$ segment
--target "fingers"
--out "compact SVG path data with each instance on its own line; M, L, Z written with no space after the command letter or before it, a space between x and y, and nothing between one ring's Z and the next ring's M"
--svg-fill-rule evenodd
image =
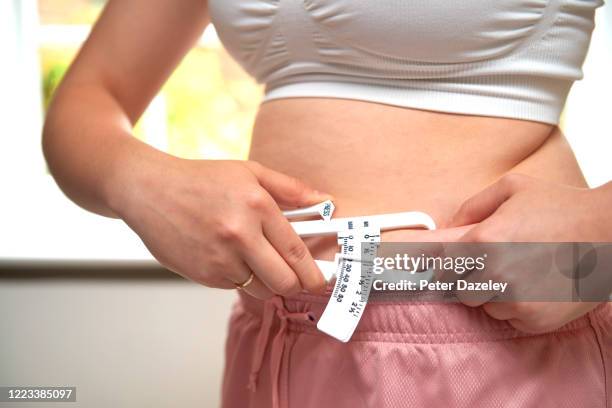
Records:
M508 322L512 326L516 329L528 333L536 334L549 332L555 330L564 325L587 313L597 306L597 303L589 302L508 302L495 306L484 305L485 307Z
M264 300L269 298L275 295L261 281L244 262L238 256L227 253L225 255L207 258L200 273L193 273L189 275L191 279L208 287L222 289L236 289L238 285L243 284L249 280L252 273L253 273L253 278L249 284L242 289L254 297Z
M513 319L517 317L516 312L516 308L511 304L504 302L490 302L483 305L483 308L486 313L493 318L499 320L508 320Z
M567 314L568 310L576 309L576 305L571 303L553 302L491 302L483 305L484 311L490 316L498 320L506 321L513 327L521 332L536 334L549 332L556 329L580 316L590 309L581 310Z
M283 217L281 211L271 211L270 215L264 219L262 226L265 237L276 250L287 264L296 274L300 282L301 286L309 292L320 293L324 292L326 283L322 274L311 255L307 247L303 241L295 232L288 221Z
M477 307L485 304L490 301L496 296L498 295L498 292L491 290L486 291L455 291L455 295L460 302L465 305L469 307Z
M300 281L295 273L267 240L262 237L251 245L242 255L246 263L254 272L257 277L274 293L285 296L291 296L300 292L302 288Z
M232 252L245 266L246 271L240 273L242 266L235 263L239 261L232 262L230 267L222 263L225 271L232 271L231 277L225 272L225 276L234 282L241 283L247 280L250 274L249 269L271 292L287 296L297 294L301 289L300 281L284 260L264 236L261 224L252 222L241 222L237 219L227 223L220 234L220 238L230 245Z
M228 288L236 288L236 286L248 281L252 272L250 268L243 262L238 259L227 268L231 273L226 280L229 285L232 285ZM253 296L259 299L265 300L270 298L275 294L255 275L252 280L248 285L241 289Z
M323 292L325 288L325 281L321 272L316 265L306 245L297 235L273 198L262 188L258 187L243 197L243 202L246 206L248 217L227 219L220 224L218 235L223 240L230 244L235 252L255 274L270 291L277 294L288 296L296 294L304 288L312 292ZM244 273L242 281L248 279L248 273ZM267 293L258 293L258 296L267 296ZM241 278L236 278L235 283Z
M273 292L284 295L294 294L303 288L311 292L323 293L325 286L323 275L316 265L306 245L293 229L272 197L263 189L257 194L252 194L247 203L252 211L256 212L261 223L259 229L250 233L251 239L238 240L247 263Z
M538 333L542 331L520 317L519 311L521 306L519 303L497 302L489 302L482 305L483 310L491 317L497 320L506 321L513 327L518 330L527 333Z
M510 174L501 178L501 179L465 201L453 217L448 227L455 227L465 225L478 223L492 215L499 207L526 183L529 177L517 174Z
M256 177L261 185L274 199L280 205L290 207L301 207L315 204L332 198L330 195L316 191L299 180L293 177L288 176L265 167L255 162L246 162L245 164Z

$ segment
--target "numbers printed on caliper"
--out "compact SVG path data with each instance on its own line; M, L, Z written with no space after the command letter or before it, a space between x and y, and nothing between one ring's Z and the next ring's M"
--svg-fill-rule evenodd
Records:
M347 304L346 309L350 315L356 318L360 318L362 312L365 307L365 302L362 295L365 293L369 293L369 288L371 284L371 277L370 279L362 277L357 281L357 288L349 287L351 280L351 273L355 273L355 275L361 275L362 272L353 271L353 267L359 268L359 267L364 265L360 262L347 259L341 261L343 264L341 268L343 270L338 279L339 285L336 285L332 296L336 301L338 303L343 303ZM352 299L356 295L360 300ZM351 299L350 304L347 299Z
M346 342L350 339L364 311L372 282L372 256L375 256L377 245L380 241L380 230L370 227L365 227L338 233L338 242L341 246L334 290L326 308L317 325L318 329L341 341Z
M336 256L335 262L316 260L326 280L336 276L336 282L333 293L317 325L318 329L344 342L350 339L364 311L366 305L373 279L373 270L372 261L375 256L380 237L380 231L392 229L421 227L435 230L435 222L429 215L416 211L373 215L357 217L332 219L334 204L329 200L312 206L283 212L288 219L309 216L320 216L322 220L291 222L292 227L300 237L305 237L337 234L341 250Z

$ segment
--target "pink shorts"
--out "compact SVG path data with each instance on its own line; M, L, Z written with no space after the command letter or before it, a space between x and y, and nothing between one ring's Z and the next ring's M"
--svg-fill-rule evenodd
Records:
M415 407L539 407L612 408L612 303L602 304L590 313L553 332L541 335L529 335L513 329L508 323L489 318L481 308L472 308L452 303L369 303L351 342L344 344L316 330L316 325L328 298L303 294L293 298L276 297L264 303L242 293L232 313L226 349L226 363L222 394L223 408L284 407L298 408Z

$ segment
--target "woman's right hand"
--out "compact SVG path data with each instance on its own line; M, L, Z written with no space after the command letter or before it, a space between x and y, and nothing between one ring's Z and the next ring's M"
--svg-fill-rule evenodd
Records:
M131 176L130 182L126 183L113 209L140 237L153 256L165 267L191 280L212 287L229 289L248 280L252 271L255 275L253 281L244 290L258 298L265 299L277 294L286 296L295 294L303 289L317 293L324 291L325 281L305 244L295 233L279 207L298 207L311 205L331 197L316 191L296 179L269 169L255 162L238 161L187 160L171 157L148 164L145 176Z

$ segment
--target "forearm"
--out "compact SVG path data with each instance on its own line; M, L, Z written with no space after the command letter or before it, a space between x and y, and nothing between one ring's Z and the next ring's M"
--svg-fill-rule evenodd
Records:
M152 148L133 137L131 131L131 124L118 103L101 85L67 85L59 89L48 113L43 133L43 149L50 171L64 193L76 203L86 209L110 217L117 217L116 207L123 197L128 194L133 187L132 182L142 177L147 170L147 163L168 159L169 156Z

